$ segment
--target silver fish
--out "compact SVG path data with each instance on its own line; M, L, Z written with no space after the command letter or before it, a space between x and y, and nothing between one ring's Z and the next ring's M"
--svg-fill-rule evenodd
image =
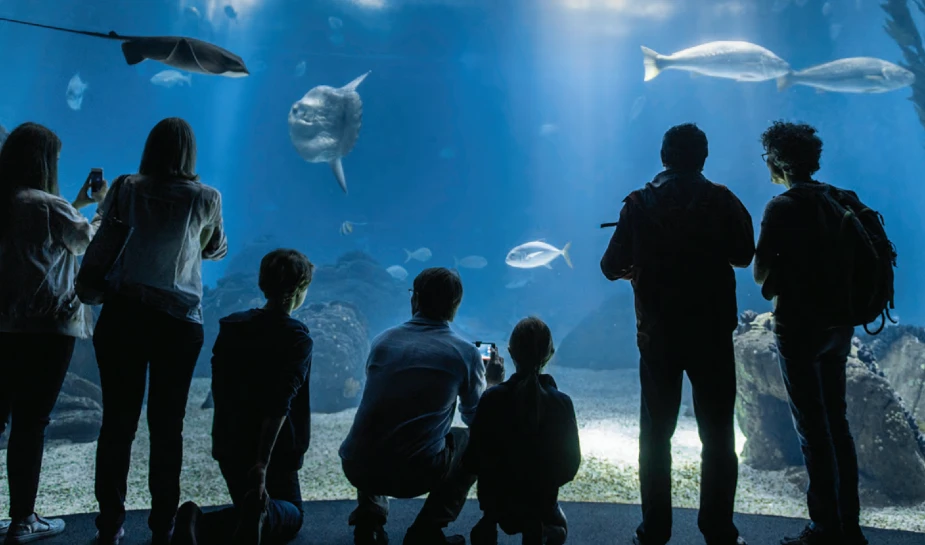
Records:
M487 259L481 256L473 255L472 256L468 256L461 259L454 258L455 263L454 267L458 269L459 268L481 269L487 266Z
M552 268L550 263L561 255L570 268L574 268L568 253L571 243L567 243L561 250L543 241L533 241L518 246L509 251L504 262L511 267L529 269L539 267Z
M913 73L895 64L880 59L864 57L842 59L816 66L797 72L791 72L779 78L777 84L779 90L784 90L793 85L804 85L824 91L847 93L883 93L903 88L911 85L916 81Z
M644 64L645 72L644 81L649 81L655 78L664 70L670 69L687 71L703 75L745 82L757 82L771 80L787 74L791 69L788 63L766 48L748 42L734 41L718 41L700 45L669 55L662 55L653 50L643 46Z
M340 229L340 234L345 236L351 234L353 231L355 226L365 226L367 223L357 223L349 221L342 222Z
M79 74L75 74L69 81L66 92L66 100L68 105L72 110L79 111L82 106L83 95L90 86L81 80Z
M394 265L387 268L386 271L395 279L400 281L404 281L408 276L408 271L401 266L397 265Z
M413 252L406 249L404 250L407 255L405 262L406 263L414 259L418 261L425 262L429 260L432 256L431 250L425 247L421 247L414 251Z

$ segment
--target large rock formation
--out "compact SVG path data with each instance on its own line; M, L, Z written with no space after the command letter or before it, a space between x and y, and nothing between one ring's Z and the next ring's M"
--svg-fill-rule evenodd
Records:
M595 311L590 314L563 338L556 351L553 362L564 367L584 368L598 370L636 368L639 363L639 354L636 342L636 320L633 296L632 292L624 292L609 298Z
M856 339L847 365L847 385L848 417L857 447L863 494L867 503L916 503L925 501L925 443L913 418L877 365L871 351ZM738 386L736 410L740 428L747 439L743 453L743 462L757 469L776 470L802 466L803 460L790 416L788 401L777 358L770 313L759 315L750 312L737 332L735 340Z
M904 325L885 329L877 336L863 335L860 339L869 347L881 370L902 399L906 408L920 424L921 429L925 432L925 329L914 326Z
M50 425L46 429L46 441L66 441L76 443L85 443L95 441L98 437L102 421L102 396L100 388L91 382L72 373L67 373L65 380L51 415ZM9 436L9 431L0 436L0 449L6 449Z

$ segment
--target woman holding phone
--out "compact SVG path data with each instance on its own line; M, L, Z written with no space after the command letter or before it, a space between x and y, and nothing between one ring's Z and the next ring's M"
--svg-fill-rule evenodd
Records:
M87 178L73 204L60 196L56 171L62 143L50 129L34 123L25 123L12 131L0 152L0 320L0 433L5 431L9 418L13 416L7 452L11 521L0 522L0 535L6 534L6 545L30 542L62 533L66 524L61 519L45 519L34 511L44 450L45 431L69 366L77 338L89 338L92 327L90 312L77 298L74 287L79 255L84 253L99 225L98 221L91 222L77 211L81 208L102 201L107 192L106 182L100 177L97 191L90 191L92 176Z

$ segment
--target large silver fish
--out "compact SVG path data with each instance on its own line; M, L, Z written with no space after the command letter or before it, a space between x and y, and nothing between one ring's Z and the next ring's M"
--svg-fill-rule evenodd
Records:
M738 41L718 41L700 45L669 55L662 55L653 50L643 46L645 74L644 81L650 81L659 75L662 71L670 69L687 71L708 76L748 82L757 82L771 80L787 74L791 69L788 63L769 50L751 43Z
M882 93L910 86L914 83L915 77L912 72L895 64L880 59L864 57L842 59L812 67L801 71L788 73L778 78L777 85L779 90L784 90L793 85L803 85L826 91L848 93Z
M361 98L356 89L371 72L367 72L341 88L335 88L324 85L313 88L298 101L294 103L289 113L288 120L291 141L303 159L312 163L326 162L330 164L336 179L343 191L347 194L347 187L342 160L354 147L358 139L362 122L363 106Z
M569 242L561 249L556 248L542 240L537 241L532 241L518 246L509 251L504 262L511 267L529 269L539 267L552 268L550 263L558 257L562 256L568 266L573 269L572 263L568 252L572 242Z

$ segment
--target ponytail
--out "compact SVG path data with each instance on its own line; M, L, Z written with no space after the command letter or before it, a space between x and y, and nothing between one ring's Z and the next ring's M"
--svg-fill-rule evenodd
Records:
M515 388L514 394L516 420L524 425L531 431L537 431L544 417L544 398L547 394L540 382L540 373L554 352L552 336L548 326L536 316L523 319L516 325L511 335L509 350L514 360L519 374L525 375Z

